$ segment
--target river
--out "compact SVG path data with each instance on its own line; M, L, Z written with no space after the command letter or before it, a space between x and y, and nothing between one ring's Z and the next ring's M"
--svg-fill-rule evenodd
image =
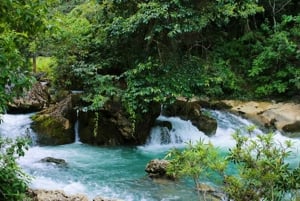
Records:
M183 180L175 182L157 181L149 179L144 170L146 165L151 159L158 158L163 158L169 149L175 147L179 148L184 147L185 142L191 141L195 142L201 138L211 142L225 152L234 145L234 141L230 135L236 130L252 124L251 122L226 112L207 110L208 113L217 119L218 123L217 133L211 137L206 136L196 128L188 121L184 121L176 117L168 118L160 115L159 120L166 120L172 122L172 129L169 133L165 128L158 127L154 127L146 144L142 146L130 147L101 147L93 146L81 143L77 136L75 143L58 146L41 146L34 144L18 162L25 171L32 176L31 188L37 188L53 190L56 189L61 189L70 194L82 193L87 195L91 199L98 196L121 199L127 201L180 201L184 200L195 201L199 198L193 188L193 184L187 180ZM33 114L23 114L15 115L7 114L2 116L3 121L0 125L0 132L2 136L14 137L30 133L34 140L34 134L30 129L30 116ZM67 167L62 167L52 164L47 164L40 162L41 158L50 157L64 159L67 163ZM294 149L289 163L296 163L296 158L300 155L298 149ZM275 140L282 142L290 138L285 137L276 131ZM300 139L290 139L294 142L294 147L300 147ZM261 130L256 129L254 133L261 133ZM77 132L78 125L74 128Z

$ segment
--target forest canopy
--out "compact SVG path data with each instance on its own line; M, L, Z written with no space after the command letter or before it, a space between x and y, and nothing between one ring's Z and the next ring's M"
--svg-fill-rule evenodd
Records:
M17 71L18 77L13 78L2 73L1 86L3 92L10 82L16 83L15 89L22 84L22 79L29 69L27 59L41 56L54 58L56 64L51 70L51 78L58 89L83 90L87 109L97 110L108 100L116 97L124 102L129 112L133 114L137 111L147 111L152 102L169 103L179 96L190 97L194 96L220 98L271 98L299 95L300 83L299 51L300 37L300 2L296 0L223 0L207 1L185 0L149 0L145 1L127 0L72 0L66 1L55 0L51 1L1 1L1 17L1 64L7 72ZM17 12L12 13L11 8Z

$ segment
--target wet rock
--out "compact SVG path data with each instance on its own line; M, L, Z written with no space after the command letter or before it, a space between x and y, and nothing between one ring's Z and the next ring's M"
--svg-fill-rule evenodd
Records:
M67 162L63 159L60 159L51 157L47 157L40 160L40 161L44 163L50 163L60 166L64 167L67 166Z
M36 189L34 190L30 189L28 193L28 194L32 199L34 201L88 201L88 200L87 196L79 194L73 195L66 195L63 191L59 190L44 190Z
M39 111L48 107L51 101L50 96L48 92L48 88L46 84L40 82L36 82L31 88L30 90L25 92L23 96L14 99L8 106L8 112L11 113L27 113Z
M94 201L122 201L124 200L117 199L105 198L101 197L97 197L92 200Z
M30 127L34 130L37 135L37 143L44 145L58 145L70 143L74 142L75 138L74 125L75 120L76 122L76 112L73 108L77 105L74 102L74 95L68 95L65 99L58 103L36 114L32 118L33 122Z
M217 121L214 119L202 113L200 103L196 100L192 100L190 101L178 99L176 102L170 105L164 107L163 111L163 115L168 116L175 116L179 117L184 120L190 120L193 125L197 127L200 131L204 132L206 135L210 136L215 134L216 133L217 125Z
M169 161L166 160L154 159L147 164L145 170L150 178L159 178L170 179L174 179L175 178L170 175L167 175L167 166L169 165Z
M160 110L159 105L153 106L152 110L147 113L143 114L143 118L137 118L137 121L133 122L120 101L108 101L99 111L93 112L79 112L79 128L80 138L83 143L98 145L137 145L144 144L149 135L151 129L154 124L155 120L159 114Z
M156 120L154 126L164 127L168 129L168 130L172 130L172 126L171 122L167 121Z
M223 199L227 196L225 194L217 190L211 186L207 184L203 183L200 183L199 185L198 183L197 190L203 194L206 199L207 200L214 201L218 201L225 200Z

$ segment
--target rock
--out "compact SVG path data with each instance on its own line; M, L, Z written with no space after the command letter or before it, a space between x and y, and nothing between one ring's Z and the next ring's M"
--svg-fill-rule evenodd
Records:
M30 197L31 197L33 201L88 201L88 200L87 196L79 194L73 195L66 195L63 191L59 190L39 190L41 189L34 190L30 189L28 193Z
M124 201L119 199L114 199L99 197L97 197L92 200L94 201Z
M30 127L34 130L37 135L37 143L44 145L58 145L70 143L74 142L75 138L74 126L76 119L76 112L74 109L75 105L74 100L78 98L74 95L68 95L65 99L58 103L36 114L32 118L33 122Z
M51 157L47 157L40 160L40 161L44 163L51 163L55 164L59 166L63 166L63 167L67 166L67 162L63 159L60 159Z
M294 136L299 136L300 132L300 104L290 102L284 103L278 103L270 101L271 102L261 102L249 101L247 102L231 100L225 100L221 102L223 102L230 106L231 108L229 111L240 115L252 121L257 124L267 128L274 128L285 133L294 133Z
M145 170L150 178L160 178L169 179L173 179L175 178L170 175L167 175L167 171L166 171L168 164L169 166L169 161L166 160L154 159L147 164Z
M114 101L108 101L99 111L95 112L79 112L79 130L81 142L90 144L99 145L137 145L144 144L149 135L151 129L154 124L155 120L160 112L159 105L153 107L151 111L145 114L143 114L143 118L138 118L134 123L130 118L123 106L121 102L116 100Z
M217 125L217 121L214 119L202 113L200 103L196 100L189 101L183 100L179 99L181 100L178 100L174 103L165 107L163 110L163 115L168 116L177 116L184 120L190 120L193 125L197 127L200 131L204 132L206 135L210 136L215 134L216 133Z
M40 82L36 82L31 88L30 90L25 92L24 96L16 98L8 105L8 112L11 113L27 113L39 111L48 107L51 101L49 93L48 93L46 84L44 84Z
M172 126L171 122L167 121L156 120L154 126L164 127L168 129L168 130L172 130Z
M223 193L218 191L214 188L211 186L204 183L200 183L199 185L198 183L197 190L200 192L205 195L206 200L214 201L218 201L225 200L223 199L227 196Z

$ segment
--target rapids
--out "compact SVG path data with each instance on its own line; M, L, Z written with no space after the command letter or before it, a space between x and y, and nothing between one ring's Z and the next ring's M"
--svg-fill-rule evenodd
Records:
M204 110L210 115L217 119L218 125L216 135L209 137L206 136L196 128L188 121L184 121L176 117L170 117L158 116L160 120L172 122L172 130L168 131L166 128L154 127L146 144L142 146L134 147L97 147L81 143L79 137L77 137L75 143L58 146L43 146L33 145L26 153L25 157L18 160L19 164L28 174L32 175L32 181L30 185L32 188L51 189L60 189L70 194L83 193L87 195L91 199L97 196L122 199L128 201L178 201L185 200L194 201L198 200L197 193L194 191L192 182L185 180L174 182L158 181L149 179L144 170L146 165L151 159L158 158L163 158L169 149L174 147L181 148L189 141L195 142L200 139L210 141L215 145L219 147L226 152L228 148L234 145L234 141L230 135L238 129L252 124L249 121L229 113L211 110ZM11 137L15 137L21 135L30 135L34 140L34 133L30 130L31 114L17 115L6 114L1 117L3 121L0 125L0 132L2 136ZM41 163L40 160L46 157L51 157L63 159L69 164L65 167L59 167L54 164L49 164ZM293 164L296 158L299 158L300 139L292 139L295 148L289 162ZM276 131L275 140L282 142L288 139ZM74 128L77 136L78 136L78 122ZM261 133L261 129L256 129L255 133Z

